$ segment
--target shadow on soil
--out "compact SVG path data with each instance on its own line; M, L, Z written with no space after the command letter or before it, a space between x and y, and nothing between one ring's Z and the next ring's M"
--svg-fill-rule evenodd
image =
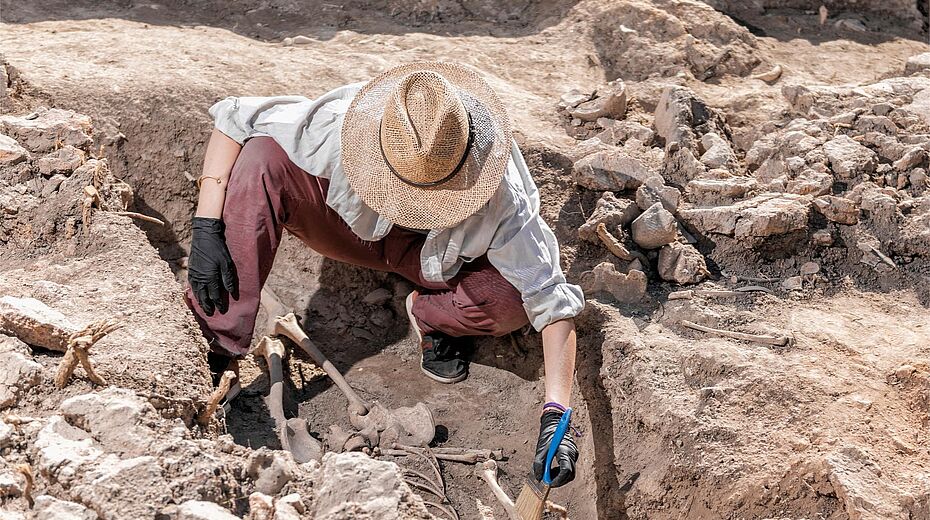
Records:
M117 18L157 25L191 26L202 25L227 29L243 36L260 40L277 40L283 37L302 35L323 40L333 38L339 31L348 30L372 34L402 34L410 32L420 32L446 36L485 35L509 37L533 34L560 21L578 0L558 0L546 2L523 0L502 3L489 0L468 0L429 2L377 0L349 0L337 3L324 0L211 0L196 2L181 0L165 0L159 3L138 3L126 1L62 0L45 0L30 2L3 0L0 5L5 23L28 23L53 20L75 20Z

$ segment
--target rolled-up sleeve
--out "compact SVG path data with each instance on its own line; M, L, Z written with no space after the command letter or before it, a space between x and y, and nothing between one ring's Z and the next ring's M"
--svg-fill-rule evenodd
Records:
M555 235L538 213L538 195L535 190L535 185L531 185L525 197L518 197L514 200L513 211L500 223L488 251L488 258L503 276L521 293L525 310L533 327L539 331L549 324L559 320L577 316L584 308L584 297L580 286L568 283L561 269L559 248ZM517 168L526 167L514 145Z
M278 96L274 97L228 97L214 104L208 111L213 118L215 128L240 144L256 133L261 131L261 127L277 123L275 115L285 113L287 107L296 103L307 102L307 98L300 96ZM279 123L293 123L287 120Z

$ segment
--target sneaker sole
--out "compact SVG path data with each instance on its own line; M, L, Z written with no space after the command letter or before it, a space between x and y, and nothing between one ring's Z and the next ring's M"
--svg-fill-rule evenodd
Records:
M451 378L442 377L432 373L425 369L422 364L423 360L421 354L421 370L425 375L431 379L440 383L447 384L452 384L463 381L468 377L468 373L466 372L458 376Z

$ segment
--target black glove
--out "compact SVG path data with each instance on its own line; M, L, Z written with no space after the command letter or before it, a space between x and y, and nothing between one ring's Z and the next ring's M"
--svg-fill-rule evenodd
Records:
M238 283L235 268L226 244L224 234L225 226L221 219L194 216L192 220L192 236L191 249L188 261L188 278L193 292L207 316L212 316L216 308L222 314L228 310L228 298L225 293L238 298Z
M575 475L575 466L578 456L578 449L572 437L572 431L569 429L557 449L554 459L558 467L551 469L550 475L552 479L551 486L553 488L561 486L572 481ZM533 467L534 475L538 482L542 480L545 468L545 461L551 440L562 416L562 412L550 409L544 412L540 420L540 430Z

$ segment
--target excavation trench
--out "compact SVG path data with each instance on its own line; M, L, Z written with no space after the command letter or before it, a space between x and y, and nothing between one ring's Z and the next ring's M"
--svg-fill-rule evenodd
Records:
M427 379L419 370L419 354L404 311L404 300L413 286L399 276L360 268L321 257L286 233L266 286L300 317L309 337L318 345L365 400L376 401L392 409L423 402L432 409L438 429L433 445L503 450L507 460L499 464L500 483L515 496L530 468L543 395L541 341L538 334L480 339L468 380L449 387ZM610 404L599 379L600 319L592 315L579 334L579 367L575 393L576 423L583 434L577 484L553 493L553 499L569 507L573 518L619 518L619 489L612 454L623 447L613 446ZM189 221L195 206L191 180L170 171L163 176L143 175L132 164L116 161L116 170L136 189L138 209L167 221L169 230L141 223L154 246L175 273L180 283L185 283L184 257L189 246ZM333 424L349 430L345 397L299 349L291 348L285 363L285 416L305 418L312 434L322 440ZM267 367L250 356L241 364L242 390L226 419L227 430L239 444L256 448L262 446L281 449L264 397L268 391ZM475 479L473 466L442 462L450 502L464 519L477 517L476 498L488 506L499 507L482 481ZM164 132L151 132L159 119L153 115L138 118L153 121L143 146L147 150L192 143L181 155L190 171L197 172L203 151L202 138L210 128L198 123L179 128L180 121L169 122ZM564 158L542 150L524 150L543 195L561 198L572 191ZM581 215L562 215L555 229L572 259L578 245L574 229L583 222ZM129 134L116 152L117 157L132 157L146 152L132 149L140 141ZM266 317L263 308L258 317L254 345L263 333ZM571 262L565 267L571 274L591 267ZM377 291L380 297L371 299L365 297ZM550 205L561 208L562 200ZM132 127L121 125L123 133Z

